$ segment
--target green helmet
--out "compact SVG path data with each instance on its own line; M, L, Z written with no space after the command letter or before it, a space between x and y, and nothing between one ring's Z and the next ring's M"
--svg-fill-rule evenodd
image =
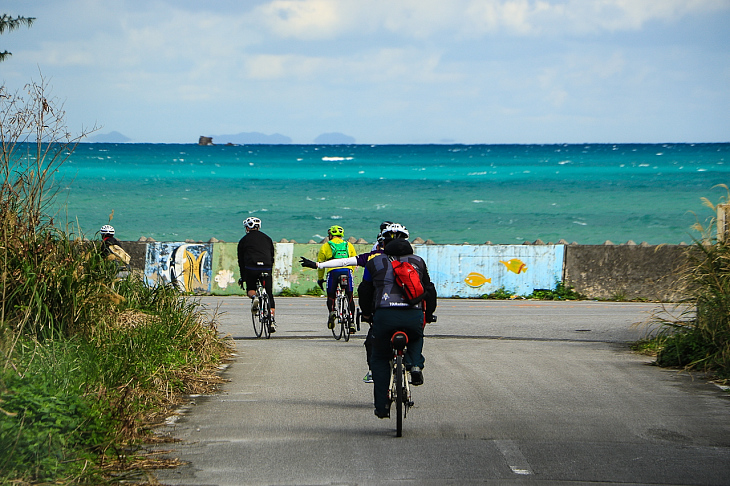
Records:
M344 236L344 230L341 226L337 225L332 225L328 230L328 234L331 236L335 237L340 237Z

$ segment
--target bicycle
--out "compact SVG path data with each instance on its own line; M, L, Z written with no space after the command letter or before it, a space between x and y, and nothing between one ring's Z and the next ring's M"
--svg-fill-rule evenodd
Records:
M349 284L349 275L340 275L336 292L334 309L337 315L336 319L338 324L333 327L332 332L336 340L340 340L344 336L345 343L350 340L350 328L355 329L355 319L347 292Z
M403 360L404 354L404 350L408 343L408 337L404 331L396 331L391 338L391 347L393 351L393 357L391 361L391 369L390 384L388 394L388 399L396 404L396 437L402 437L402 421L407 415L409 408L414 405L411 394L410 383L410 373L405 367Z
M396 437L402 437L402 426L403 420L407 415L409 409L414 405L411 392L411 375L410 371L406 369L404 361L404 351L408 343L408 337L405 331L397 330L391 337L391 348L393 352L393 356L391 360L391 369L390 384L388 394L388 399L396 404ZM436 322L437 316L432 316L428 319L424 318L424 325L428 322Z
M264 285L264 279L270 277L270 273L261 273L257 280L256 286L257 285L255 297L257 298L259 303L256 311L251 313L254 331L257 338L260 338L263 334L267 340L271 335L270 330L271 320L270 303L269 296Z

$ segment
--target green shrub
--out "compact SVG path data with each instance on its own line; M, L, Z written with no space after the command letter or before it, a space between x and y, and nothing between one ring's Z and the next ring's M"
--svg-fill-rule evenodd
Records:
M279 296L284 297L298 297L302 295L299 292L295 291L288 287L284 287L286 288L283 288L279 295Z
M514 292L507 290L503 286L491 293L487 294L484 294L480 297L483 299L510 299L514 298Z
M306 291L305 295L312 296L321 296L325 294L323 290L317 284Z
M526 298L544 300L579 300L584 298L580 293L575 292L572 286L567 286L562 282L556 282L555 289L550 290L540 289L533 290L535 291Z
M4 373L3 391L0 395L0 407L4 413L0 413L0 450L4 451L0 460L0 482L3 478L39 482L52 482L60 478L70 479L83 476L88 480L100 476L94 469L94 465L112 443L115 435L115 427L112 417L104 412L108 407L87 394L83 371L77 368L91 357L85 353L80 354L73 343L58 343L35 346L31 344L20 348L32 348L34 363L28 366L22 376L12 373Z

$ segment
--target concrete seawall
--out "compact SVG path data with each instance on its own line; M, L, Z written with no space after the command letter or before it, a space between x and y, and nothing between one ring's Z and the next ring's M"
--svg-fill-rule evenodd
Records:
M414 244L415 253L425 258L440 297L479 297L502 288L518 295L527 295L536 289L554 289L557 282L563 282L588 298L642 300L675 302L682 297L679 279L681 268L686 262L687 245L551 245L450 245ZM174 283L185 291L203 294L226 295L242 295L243 291L238 286L237 243L143 242L122 242L123 246L132 257L131 265L133 269L144 272L145 280L152 285L162 282ZM276 259L274 273L274 291L278 294L284 287L303 294L316 285L317 275L315 270L301 268L298 262L301 255L314 260L321 244L275 243ZM371 244L355 244L358 253L369 252ZM356 284L362 278L362 268L355 271Z

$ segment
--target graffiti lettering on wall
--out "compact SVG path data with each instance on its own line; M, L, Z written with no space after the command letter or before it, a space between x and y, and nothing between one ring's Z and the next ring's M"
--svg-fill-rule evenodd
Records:
M150 285L165 284L169 283L175 285L181 290L187 292L210 292L212 244L160 243L147 244L145 271L145 281Z

